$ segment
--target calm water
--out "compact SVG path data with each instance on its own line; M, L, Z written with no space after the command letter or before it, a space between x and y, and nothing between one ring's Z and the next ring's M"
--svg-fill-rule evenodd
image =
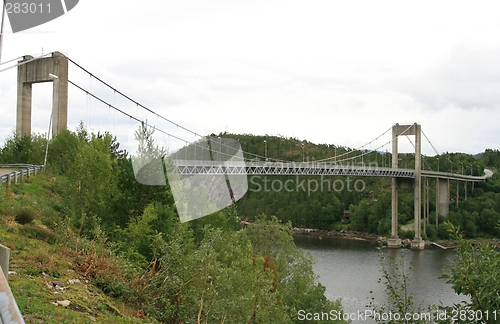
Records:
M453 250L431 249L420 251L415 251L404 249L377 249L378 245L370 242L327 237L320 240L316 235L296 235L295 240L296 245L312 255L316 261L313 267L315 273L319 276L319 280L326 288L326 296L330 299L342 298L342 304L346 312L364 311L373 296L377 302L384 303L387 299L384 285L378 281L382 274L381 270L380 253L399 259L404 252L405 263L407 267L411 265L409 290L414 296L416 305L422 303L426 306L430 304L452 305L468 298L464 296L457 295L445 279L438 279L443 273L443 269L451 264L451 260L455 258L456 254Z

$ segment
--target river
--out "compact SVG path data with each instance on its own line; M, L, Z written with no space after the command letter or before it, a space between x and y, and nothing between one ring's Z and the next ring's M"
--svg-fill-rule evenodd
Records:
M466 296L456 294L450 284L446 284L446 279L438 279L443 273L444 268L451 265L451 260L456 258L456 252L450 249L427 249L420 251L416 251L405 249L393 249L381 248L375 243L365 241L331 237L324 237L320 240L317 235L295 235L295 242L298 247L311 254L316 259L312 269L319 277L319 282L326 287L326 296L330 299L341 299L345 313L353 313L364 312L372 297L380 304L385 304L387 297L383 283L377 283L382 274L381 267L381 252L386 258L385 264L390 265L390 255L397 261L404 254L404 263L406 270L411 266L409 286L409 293L413 294L416 306L422 303L425 309L430 304L450 306L461 301L468 300ZM376 323L372 320L354 320L353 323Z

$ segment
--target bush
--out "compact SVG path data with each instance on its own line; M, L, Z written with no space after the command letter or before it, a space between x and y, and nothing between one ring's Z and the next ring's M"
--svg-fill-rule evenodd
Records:
M7 138L4 144L0 149L0 162L9 164L14 163L42 164L44 160L46 144L46 139L44 134L37 134L18 136L15 132Z
M128 283L122 280L118 279L114 280L110 278L99 277L94 280L95 285L103 291L107 295L116 298L126 298L130 297L131 290Z
M52 230L34 225L25 225L24 227L20 228L20 233L21 233L27 237L45 241L46 242L50 244L55 244L58 240L57 236Z
M408 231L401 231L401 239L410 239L410 240L414 239L415 235L415 231L414 230L410 230Z
M434 241L438 239L437 234L436 228L435 225L431 224L427 224L429 225L426 225L426 231L428 239Z
M500 288L500 255L496 248L485 243L481 243L477 245L470 244L465 240L461 240L459 248L457 250L458 256L446 270L445 274L441 278L447 279L457 294L468 296L470 301L455 306L454 312L461 314L476 314L479 312L483 314L500 309L500 300L498 297L498 292ZM498 323L498 318L489 317L480 322L482 323ZM454 231L453 236L455 238L459 237L458 229ZM479 323L479 321L474 321L474 323Z
M19 211L15 217L15 221L20 224L23 225L32 223L35 217L35 213L32 210L28 209L23 209Z

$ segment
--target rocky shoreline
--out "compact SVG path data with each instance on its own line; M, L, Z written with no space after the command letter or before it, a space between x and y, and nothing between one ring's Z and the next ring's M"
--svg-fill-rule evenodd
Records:
M370 233L347 230L327 230L304 228L293 228L294 235L316 235L320 240L324 237L338 237L347 239L368 241L370 242L377 243L383 246L387 246L389 238ZM436 242L426 241L425 246L426 249L449 249L456 248L460 245L458 241L450 240L444 240ZM401 246L403 248L411 248L411 240L407 239L403 239ZM500 249L500 241L497 239L493 239L488 242ZM470 241L474 244L479 242L474 241Z
M374 234L363 232L347 230L327 230L304 228L293 228L294 234L299 235L316 235L321 238L330 236L331 237L340 237L348 239L360 240L377 242L383 237Z
M292 228L294 235L316 235L320 241L325 237L337 237L346 239L366 241L383 246L387 246L389 238L372 233L348 230L327 230L308 228L302 228L294 227ZM437 242L425 241L425 249L451 249L459 247L459 241L453 240L442 240ZM496 238L487 240L481 239L474 239L467 241L473 244L478 244L486 242L490 245L494 246L500 251L500 239ZM402 239L401 248L411 248L411 239ZM246 221L241 221L242 225L246 226L252 223Z

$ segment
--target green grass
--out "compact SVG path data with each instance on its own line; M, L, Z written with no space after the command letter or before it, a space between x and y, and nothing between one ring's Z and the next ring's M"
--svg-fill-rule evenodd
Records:
M27 237L23 235L22 225L7 221L9 227L3 226L0 230L1 243L11 248L10 270L17 273L9 275L9 284L26 322L61 323L120 323L132 323L145 322L133 317L133 313L137 311L118 300L113 299L105 295L103 291L96 287L92 279L87 277L76 267L77 257L76 253L62 244L52 244L40 239ZM67 307L57 306L52 303L68 299L72 303ZM52 284L55 280L65 284L65 290L56 290ZM69 280L79 279L79 283L70 284Z
M95 284L106 286L106 281L97 282L95 275L102 275L98 278L116 278L112 281L113 285L127 285L127 279L120 275L120 268L114 262L112 257L98 257L111 253L95 242L73 237L64 231L64 226L56 225L61 219L59 212L54 206L58 206L58 198L54 191L54 179L42 174L34 177L27 183L13 186L8 190L3 186L0 191L0 243L10 248L10 270L16 273L9 276L9 284L26 323L155 323L146 319L140 319L142 314L140 308L122 300L110 297ZM29 208L36 213L33 223L22 225L15 222L15 215L24 208ZM55 289L52 284L56 280L66 285L64 290ZM52 304L64 300L69 300L71 304L67 307ZM68 281L78 279L79 283L70 284ZM99 265L100 269L94 269L88 265ZM75 240L79 243L80 247L75 247ZM54 224L49 227L43 224ZM83 271L90 268L94 271Z
M350 230L350 224L348 223L343 223L340 221L336 221L330 225L330 230L339 230L337 231L344 230Z

